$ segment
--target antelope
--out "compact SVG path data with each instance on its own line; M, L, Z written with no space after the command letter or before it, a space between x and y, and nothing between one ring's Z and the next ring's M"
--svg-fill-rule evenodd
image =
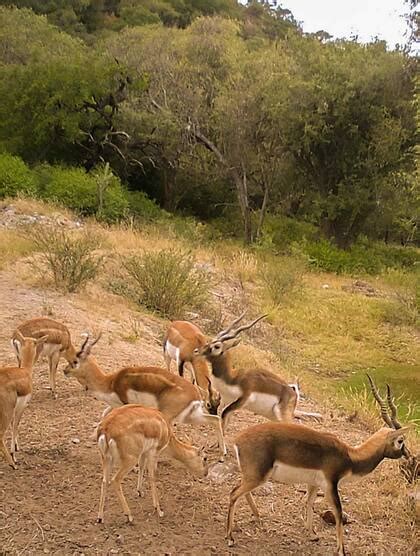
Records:
M171 424L176 423L207 424L213 426L216 430L219 448L222 456L226 455L226 448L223 436L220 417L206 412L205 404L202 400L198 388L190 382L162 368L150 366L140 366L126 367L109 374L102 371L94 357L90 354L93 346L98 342L100 335L90 343L88 334L79 351L76 355L76 360L68 365L64 370L65 375L75 377L81 385L91 392L96 399L106 402L110 407L117 407L125 404L136 403L159 409Z
M205 356L212 366L212 385L220 392L224 408L221 415L223 432L225 432L228 420L232 413L240 409L246 409L272 420L292 421L293 417L300 419L308 418L323 419L319 413L310 413L296 410L299 397L299 389L297 384L288 384L282 378L270 371L262 368L243 370L234 369L231 362L229 350L240 343L239 333L252 327L266 315L260 316L248 324L233 329L243 319L245 312L224 330L223 330L213 339L195 350L194 354Z
M199 327L194 324L187 321L173 321L169 327L166 333L163 344L164 358L169 372L172 359L176 361L178 373L182 378L184 374L184 366L186 362L191 363L194 381L203 395L203 399L208 402L210 413L216 415L221 399L220 394L212 387L208 365L204 357L195 354L194 350L205 345L208 340Z
M32 371L38 348L47 340L47 335L40 338L24 337L19 330L15 335L20 343L20 367L4 367L0 368L0 446L6 460L11 467L16 469L16 460L15 453L18 449L18 427L25 408L31 399L32 391ZM9 453L5 443L4 436L10 424L12 427L11 448Z
M137 489L139 496L143 496L142 485L144 470L147 466L150 484L153 506L159 517L164 517L160 506L155 481L155 473L159 455L163 453L185 465L195 476L204 477L207 473L207 466L199 451L189 444L182 442L175 437L169 424L161 412L156 409L143 407L135 403L113 409L102 420L97 429L97 441L102 462L103 474L98 516L97 522L103 523L104 508L107 486L112 486L115 490L129 523L134 520L122 490L122 481L138 462L139 470ZM111 480L112 467L114 463L118 463L118 469Z
M237 436L234 446L241 475L241 482L231 491L227 523L227 537L229 546L234 545L233 532L235 507L239 499L244 496L255 517L259 520L259 513L251 493L258 486L269 480L287 484L306 483L308 487L306 506L306 528L317 539L313 524L313 504L317 494L317 489L321 488L332 505L336 524L337 549L339 556L344 556L342 507L338 486L344 479L357 479L370 473L386 458L397 459L408 454L404 441L404 436L409 427L402 428L396 419L396 412L391 418L382 399L381 414L387 425L373 434L361 445L353 447L342 441L333 434L316 430L305 426L292 423L267 423L256 425L244 431ZM372 389L375 393L372 381Z
M66 326L49 318L39 317L27 321L19 325L12 335L11 344L17 358L19 366L21 365L21 344L17 333L36 338L47 336L47 341L39 345L36 354L35 363L41 354L48 357L49 371L49 383L53 398L56 398L56 373L60 357L64 357L68 363L75 362L76 358L76 350L72 343L70 333Z

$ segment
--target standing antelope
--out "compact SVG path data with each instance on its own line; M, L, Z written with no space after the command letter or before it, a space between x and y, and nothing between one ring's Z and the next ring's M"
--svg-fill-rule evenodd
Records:
M223 431L225 431L231 413L240 409L246 409L273 420L280 420L291 421L293 417L300 418L310 417L321 420L322 416L318 413L309 413L297 410L296 408L299 397L299 392L297 384L290 385L277 375L270 371L262 368L239 370L233 368L228 351L239 344L241 340L237 337L239 333L252 327L266 315L260 316L247 325L243 325L236 329L233 328L243 319L244 313L226 329L222 331L212 340L194 351L198 355L204 355L211 364L212 368L212 385L220 392L224 408L221 415L222 419Z
M90 343L88 335L76 356L76 361L69 364L64 370L65 376L73 376L97 399L105 402L112 407L117 407L125 404L136 403L159 409L170 423L210 424L216 429L220 451L222 455L227 454L223 436L220 417L216 415L210 415L205 410L205 405L201 398L198 388L187 380L159 367L127 367L109 374L103 372L90 352L92 348L98 341L100 336Z
M32 371L38 348L47 340L46 336L38 338L25 337L17 330L17 338L20 343L20 354L21 362L20 367L4 367L0 368L0 447L8 463L14 468L16 468L16 462L15 453L18 449L18 427L25 408L31 399L32 391ZM9 453L5 444L4 437L10 423L12 427L11 448Z
M227 537L230 547L234 542L232 535L235 507L241 496L245 497L255 517L259 518L259 514L251 493L257 487L268 480L289 484L304 483L308 485L306 509L306 526L310 533L316 535L313 526L313 504L319 487L323 490L333 507L336 525L337 551L340 556L344 556L342 507L337 485L344 479L363 477L373 471L384 458L396 459L407 455L408 451L404 444L404 434L409 427L402 428L396 420L396 413L389 417L382 399L382 416L388 426L377 431L360 446L352 447L330 433L322 432L300 425L288 423L266 423L254 426L239 434L234 444L242 481L231 491L227 525Z
M139 495L143 495L141 491L144 469L148 469L153 505L159 517L164 515L160 507L155 480L155 474L159 454L163 453L181 462L196 476L203 477L207 474L205 459L201 458L200 451L189 444L182 442L175 437L169 424L161 412L155 409L143 407L139 405L130 404L114 409L104 417L97 429L97 440L102 462L103 472L98 518L98 522L103 522L103 518L106 492L108 484L114 487L128 521L132 523L133 517L123 493L121 484L124 478L135 465L139 462L139 471L137 488ZM118 463L118 468L112 480L110 479L113 463Z
M56 373L60 357L64 357L69 364L76 361L76 350L72 344L69 330L66 326L49 318L39 317L27 321L19 325L12 336L11 343L12 347L15 352L19 365L21 365L21 344L17 333L36 338L47 336L47 341L39 345L37 351L35 361L36 362L40 355L44 355L48 358L49 370L49 383L53 397L56 397Z
M166 333L163 344L164 358L169 372L171 361L175 359L179 375L183 378L184 370L184 366L186 362L190 363L192 368L194 380L209 405L209 412L216 415L221 399L219 392L212 387L208 365L206 359L202 356L196 354L195 350L207 344L208 340L198 326L186 321L173 321L169 327Z

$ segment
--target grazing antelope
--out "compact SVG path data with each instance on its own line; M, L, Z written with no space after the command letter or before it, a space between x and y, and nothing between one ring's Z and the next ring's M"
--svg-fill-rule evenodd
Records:
M195 476L204 477L207 473L205 458L201 458L200 451L189 444L182 442L175 437L169 424L161 412L155 409L143 407L139 405L130 404L114 409L104 417L97 429L97 441L102 461L103 475L98 516L98 522L103 522L104 509L107 486L110 484L115 490L129 522L133 520L131 512L123 493L121 484L124 478L137 463L139 463L139 471L137 488L139 495L143 495L141 491L144 469L148 469L153 505L159 517L164 515L160 507L155 480L155 474L159 454L163 453L183 463ZM114 463L118 463L118 468L112 479L110 479L112 468Z
M184 370L184 366L186 362L191 364L194 380L209 405L209 413L216 415L221 399L220 394L211 385L210 373L206 359L203 357L194 353L194 350L203 346L209 341L198 326L186 321L173 321L169 327L166 333L163 344L164 358L169 372L171 361L175 359L179 375L183 378Z
M309 413L297 410L296 408L299 397L299 390L297 384L289 385L282 378L268 370L260 368L245 370L234 369L231 362L229 350L240 343L239 333L252 327L266 315L258 317L249 324L233 329L242 320L244 313L227 328L222 331L212 340L195 350L196 355L204 355L211 364L212 368L212 376L211 380L214 388L220 392L224 408L221 415L223 431L225 431L230 415L240 409L246 409L272 420L292 421L293 417L323 419L319 413Z
M388 416L384 405L382 416L388 426L380 429L359 446L353 447L338 439L335 435L292 423L266 423L254 426L239 434L234 444L242 481L231 491L227 525L227 537L230 547L234 542L232 535L235 507L240 497L244 495L255 517L260 517L251 493L257 487L268 480L289 484L304 483L308 485L306 508L306 526L310 533L316 535L313 526L313 505L319 487L323 490L333 507L336 525L337 549L339 555L344 556L342 507L337 485L344 479L363 477L373 471L384 458L396 459L407 454L407 450L404 444L404 435L409 427L402 428L396 420Z
M56 397L56 373L60 357L64 357L68 363L75 362L76 358L76 350L71 341L70 332L66 326L49 318L39 317L27 321L19 325L12 336L11 343L12 347L15 352L19 365L21 365L21 344L18 335L19 332L25 336L29 336L33 338L47 337L47 341L38 345L35 361L36 362L40 355L44 355L48 358L49 368L49 383L53 397Z
M90 355L92 347L96 344L100 336L89 343L89 336L87 336L76 356L76 361L69 364L64 370L65 376L73 376L98 400L105 401L110 407L117 407L125 404L136 403L159 409L170 423L177 423L205 424L212 425L216 430L219 447L222 454L227 454L223 436L220 417L216 415L211 415L205 411L205 404L201 399L200 393L197 387L187 380L159 367L127 367L109 374L103 372L92 355Z
M39 338L24 337L18 330L16 336L20 344L20 367L4 367L0 368L0 447L8 463L15 469L16 465L15 453L18 449L18 427L25 408L31 399L32 391L32 371L38 348L47 340L47 336ZM7 449L4 439L5 434L10 424L12 425L12 433L10 454Z

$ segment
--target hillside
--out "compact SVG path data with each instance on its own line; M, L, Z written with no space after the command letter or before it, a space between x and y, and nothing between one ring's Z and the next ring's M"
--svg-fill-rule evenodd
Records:
M33 316L48 315L68 325L76 342L83 331L104 333L94 352L101 366L108 371L130 363L163 364L161 341L168 320L114 292L122 285L117 279L123 254L192 248L198 266L210 275L210 296L200 310L192 309L185 314L211 333L246 307L250 314L269 309L267 322L245 338L235 353L236 364L248 367L258 362L276 370L289 379L298 376L305 396L302 407L324 413L325 422L313 426L333 431L348 442L360 443L378 423L372 403L361 386L368 368L380 385L390 379L400 406L411 419L418 414L420 344L418 329L408 324L393 325L382 319L384 305L394 303L394 291L384 278L371 279L371 283L304 270L299 288L286 292L280 305L271 305L258 274L259 255L229 243L207 245L149 225L136 229L129 226L103 227L94 222L77 222L73 215L47 205L19 200L13 202L14 217L10 223L10 209L0 212L0 356L3 364L14 364L9 344L10 333L18 323ZM294 488L269 483L258 491L256 501L264 520L261 528L255 525L248 508L241 504L237 519L237 545L229 551L223 537L229 492L236 482L237 473L231 449L225 464L218 464L211 431L205 427L177 426L180 434L187 435L196 446L207 445L211 468L208 479L194 481L185 470L165 461L159 465L158 486L165 515L159 522L153 513L148 491L142 500L136 499L134 473L125 480L124 489L135 519L133 525L126 525L116 499L108 502L104 526L95 524L101 477L98 455L92 432L105 406L87 395L77 382L58 374L58 400L52 400L47 385L46 361L36 364L33 398L21 421L18 471L13 471L0 461L0 546L4 554L130 554L331 554L335 546L334 528L321 521L319 513L328 506L322 497L315 506L319 543L310 543L300 517L303 493ZM343 486L344 508L350 517L344 538L350 554L407 554L416 550L416 531L407 488L395 462L386 461L365 481ZM37 256L27 226L28 216L53 230L72 229L76 235L87 229L90 235L101 235L100 253L108 258L98 277L79 293L63 293L54 289L47 275L37 276L29 259ZM236 432L263 420L245 411L235 415L226 435L229 447ZM416 435L410 436L410 446L419 448ZM283 268L290 268L290 260L283 260Z

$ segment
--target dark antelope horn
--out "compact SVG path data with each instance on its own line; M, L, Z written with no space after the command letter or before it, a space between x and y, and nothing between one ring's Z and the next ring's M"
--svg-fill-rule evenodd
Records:
M397 417L397 408L393 401L392 396L391 389L388 383L387 386L387 397L388 405L390 409L391 413L391 420L393 425L395 429L399 429L403 426L398 422Z
M222 337L230 332L244 317L246 313L246 311L244 311L240 316L231 323L228 327L217 334L216 338L218 339L222 339Z
M239 333L252 327L258 322L267 316L267 314L265 314L260 316L255 319L250 323L239 327L238 329L234 330L229 334L226 335L222 337L219 337L218 340L223 341L227 341L227 340L235 338Z
M102 335L102 330L90 345L89 348L90 349L98 342Z
M390 418L388 414L387 407L385 402L381 397L378 390L369 374L367 374L370 384L373 395L378 403L381 409L381 414L382 418L387 425L391 428L395 428L393 423Z
M79 354L81 354L84 350L88 342L90 337L88 332L81 335L85 335L85 338L83 342L79 351Z

